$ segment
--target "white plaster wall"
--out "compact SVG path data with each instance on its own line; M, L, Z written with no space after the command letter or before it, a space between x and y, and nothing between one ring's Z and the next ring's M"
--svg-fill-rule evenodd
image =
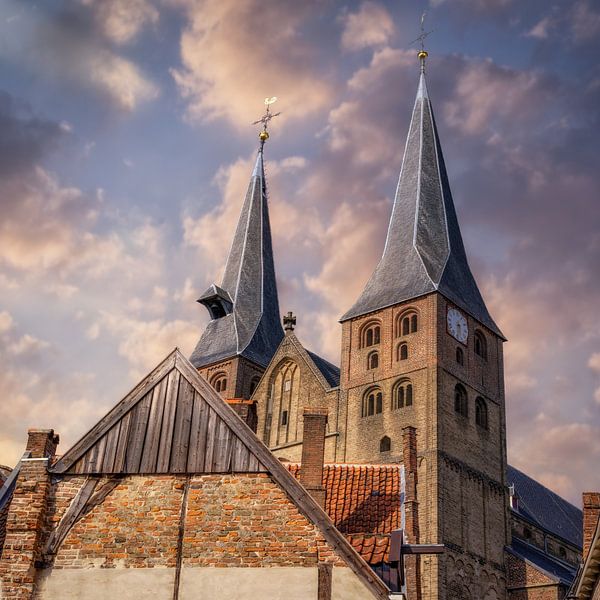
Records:
M371 600L374 596L350 568L338 567L334 567L332 577L332 600ZM377 576L373 574L374 579Z
M203 568L183 567L181 575L180 600L233 600L244 598L251 600L317 600L318 582L318 572L316 567L281 567L259 568L225 568L207 567Z

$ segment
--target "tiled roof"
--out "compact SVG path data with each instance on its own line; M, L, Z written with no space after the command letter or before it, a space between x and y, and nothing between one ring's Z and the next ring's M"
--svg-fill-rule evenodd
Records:
M577 546L582 548L582 539L583 517L582 511L524 473L509 465L507 469L507 484L514 485L518 498L518 508L516 512L539 526Z
M331 387L335 387L339 386L340 380L340 369L325 359L314 353L308 350L306 351L327 382Z
M355 534L345 535L355 550L359 553L366 562L371 565L389 562L389 557L390 535Z
M553 557L532 545L513 537L510 549L515 555L531 564L554 579L567 586L571 584L575 577L577 568L569 565L563 561Z
M402 500L401 491L402 465L363 465L329 464L324 466L323 483L326 490L326 511L337 527L343 534L388 534L401 527ZM288 467L294 476L299 477L300 465L289 463Z

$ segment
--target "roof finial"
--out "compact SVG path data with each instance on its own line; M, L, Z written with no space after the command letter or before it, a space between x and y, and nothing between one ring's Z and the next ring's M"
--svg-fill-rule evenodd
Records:
M265 98L264 103L266 107L266 111L264 115L258 120L252 123L257 124L262 123L263 127L262 131L260 132L259 137L261 144L261 149L266 141L269 139L269 134L267 130L270 120L275 117L281 114L281 112L273 113L270 112L270 105L276 102L279 98L275 97Z
M286 333L293 332L297 321L295 316L290 310L283 318L284 329Z
M428 52L425 50L425 46L424 44L425 40L434 30L427 32L426 33L424 25L427 12L426 11L421 15L420 29L421 33L416 39L411 42L411 45L418 41L420 42L421 49L418 53L418 57L420 61L421 67L421 72L424 73L425 71L425 61L428 56Z

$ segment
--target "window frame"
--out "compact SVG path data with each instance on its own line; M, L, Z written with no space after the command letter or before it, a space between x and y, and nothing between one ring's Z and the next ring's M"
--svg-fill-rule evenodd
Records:
M463 417L468 419L469 415L469 409L468 394L465 387L461 383L456 383L454 390L454 409L455 413Z

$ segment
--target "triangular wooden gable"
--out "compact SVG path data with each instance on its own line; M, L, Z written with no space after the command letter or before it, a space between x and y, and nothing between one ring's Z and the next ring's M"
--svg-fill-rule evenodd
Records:
M220 398L215 402L215 393L198 374L190 363L176 349L123 399L91 430L53 466L52 472L59 473L94 474L259 472L267 470L247 445L248 429L241 437L231 427L231 417L237 420L235 429L247 428Z

